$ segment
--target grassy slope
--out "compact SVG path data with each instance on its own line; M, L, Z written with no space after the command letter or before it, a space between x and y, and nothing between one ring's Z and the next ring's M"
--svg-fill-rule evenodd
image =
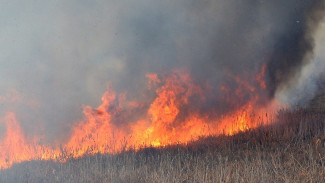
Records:
M325 135L325 110L316 110L298 109L293 112L280 112L278 124L253 130L230 137L224 136L202 138L185 146L179 145L158 149L146 148L138 152L129 151L116 155L98 155L90 156L79 159L71 159L66 163L35 161L18 164L7 170L0 171L0 182L325 182L325 149L324 145Z

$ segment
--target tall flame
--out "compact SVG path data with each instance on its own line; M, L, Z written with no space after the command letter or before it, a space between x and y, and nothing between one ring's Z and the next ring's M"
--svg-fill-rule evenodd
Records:
M102 104L95 109L89 106L84 106L83 111L84 116L83 120L76 122L72 130L72 134L67 142L57 147L50 146L38 143L39 138L27 139L19 125L13 112L8 112L4 119L7 129L0 142L0 168L8 168L14 163L25 161L38 159L43 160L50 160L50 159L63 161L71 157L76 158L81 157L87 154L106 153L117 153L124 150L133 149L137 150L142 147L148 146L152 146L156 147L179 143L183 144L196 139L202 136L223 134L230 135L256 127L266 122L265 113L269 110L269 106L263 108L258 105L259 97L257 90L249 82L241 80L238 76L229 75L239 85L233 94L225 84L219 88L225 95L226 102L234 102L232 97L241 98L244 96L244 92L249 92L251 97L234 110L230 110L228 113L211 118L208 114L202 114L196 110L188 109L191 107L195 108L191 102L191 98L195 97L202 101L205 100L204 92L200 85L195 83L192 79L189 73L183 70L176 70L166 77L153 73L147 74L148 81L148 90L155 90L156 97L148 106L144 115L128 118L137 114L137 109L145 107L139 101L126 101L126 94L117 94L110 88L106 91L102 97ZM264 80L265 65L257 76L255 80L262 90L267 89Z

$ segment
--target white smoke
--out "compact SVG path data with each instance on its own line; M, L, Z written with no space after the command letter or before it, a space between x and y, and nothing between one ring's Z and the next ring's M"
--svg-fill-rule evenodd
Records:
M276 95L276 98L283 103L291 106L298 105L307 105L310 100L314 98L317 91L320 87L321 82L325 80L324 76L325 72L325 19L320 24L314 36L315 44L313 55L306 59L311 59L311 62L307 65L303 67L301 72L297 74L298 79L295 81L298 81L288 87L278 91Z

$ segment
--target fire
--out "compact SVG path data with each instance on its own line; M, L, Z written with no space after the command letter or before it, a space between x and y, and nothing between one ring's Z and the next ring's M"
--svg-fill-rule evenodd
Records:
M55 159L60 156L59 152L45 146L42 146L37 143L38 139L37 138L33 139L27 139L24 137L22 129L19 126L14 113L8 112L3 120L6 122L7 130L4 136L0 142L0 168L7 168L14 163L18 163L23 161L39 159L44 160Z
M230 74L230 78L237 84L237 88L233 91L225 85L220 86L220 92L224 93L225 101L235 103L237 102L232 99L239 99L244 97L247 92L251 94L249 100L245 100L241 101L239 106L222 114L216 114L212 117L207 114L201 114L196 108L195 103L192 102L193 98L203 103L207 100L205 93L201 86L192 79L189 73L184 70L176 70L167 75L159 75L154 73L150 73L145 76L148 78L148 89L154 92L155 96L154 100L147 106L139 101L128 101L126 98L126 93L121 94L117 94L109 87L102 97L102 104L95 109L89 106L84 106L83 109L84 118L80 121L76 122L72 130L70 138L59 147L50 146L38 143L39 137L32 139L27 139L19 125L13 112L8 112L6 116L3 120L7 128L6 133L1 137L0 146L0 168L8 168L14 163L32 160L55 160L64 161L71 157L76 158L89 154L104 153L118 153L126 150L133 149L137 150L143 147L149 146L158 147L173 144L185 144L202 136L223 134L230 135L256 127L266 123L265 114L270 108L258 106L260 98L258 91L267 89L264 79L265 66L263 66L261 71L257 76L254 83L261 88L255 88L253 83L241 79L237 76ZM135 117L139 108L144 109L145 113L139 117Z

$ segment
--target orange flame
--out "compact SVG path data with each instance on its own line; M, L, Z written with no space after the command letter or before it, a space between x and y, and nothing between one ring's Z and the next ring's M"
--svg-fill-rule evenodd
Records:
M22 131L17 121L14 113L8 112L6 115L4 120L7 126L7 130L4 136L0 142L0 168L6 168L10 167L14 163L18 163L24 161L39 159L44 160L55 159L60 156L60 152L53 149L43 145L37 144L38 138L30 139L25 139Z
M235 110L214 118L199 113L188 108L195 107L190 101L192 97L196 97L203 101L205 100L204 92L201 87L192 80L189 73L183 70L178 70L173 72L167 77L160 77L156 74L146 74L149 81L149 89L156 87L155 93L156 97L148 107L145 115L138 118L123 120L124 111L135 111L139 108L143 108L142 104L135 101L126 101L125 93L118 95L111 89L107 90L102 97L102 103L98 108L94 109L89 106L84 106L83 112L84 116L83 120L76 123L72 130L72 134L68 141L59 147L55 147L44 145L38 143L38 138L27 140L16 119L14 113L8 112L6 116L3 120L7 126L7 130L0 142L0 168L8 168L14 163L25 161L38 159L43 160L51 160L49 159L64 161L69 157L77 158L88 154L105 153L116 153L126 150L133 149L137 150L142 147L147 146L152 146L157 147L180 143L186 143L202 136L223 134L230 135L253 128L266 123L265 114L270 108L262 108L258 106L259 96L253 85L246 81L242 81L239 77L233 76L234 81L239 85L235 92L231 95L229 87L223 86L219 89L226 94L226 102L232 101L232 95L237 95L237 97L242 97L245 91L251 92L250 99ZM261 73L258 75L256 80L261 88L266 87L265 83L260 84L265 70L264 65Z

